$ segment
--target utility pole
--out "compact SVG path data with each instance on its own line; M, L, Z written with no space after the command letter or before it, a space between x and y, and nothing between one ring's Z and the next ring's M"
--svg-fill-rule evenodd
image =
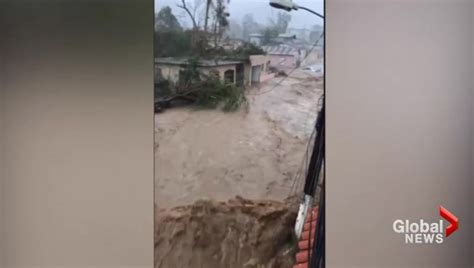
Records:
M300 206L297 220L295 226L296 235L299 237L302 231L307 212L310 209L318 187L322 179L321 174L324 163L325 153L325 100L323 96L322 108L319 113L315 127L316 136L304 188L304 199ZM309 261L310 268L325 268L325 181L323 178L321 185L321 191L316 232L316 239L314 239L313 249ZM293 10L303 9L323 19L324 19L324 16L308 8L297 5L291 0L270 0L270 6L279 9L285 10L289 12Z

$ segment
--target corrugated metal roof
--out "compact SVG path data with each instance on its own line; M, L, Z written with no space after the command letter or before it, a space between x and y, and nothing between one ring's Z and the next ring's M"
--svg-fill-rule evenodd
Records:
M198 64L199 66L204 67L211 67L227 65L234 65L239 64L244 62L240 61L236 61L216 60L200 60ZM175 58L170 57L166 58L155 58L155 63L159 64L180 65L185 65L187 64L189 59L187 58Z
M281 46L263 46L262 48L267 54L274 55L293 55L298 54L298 50L292 47L288 46L283 46L279 45Z

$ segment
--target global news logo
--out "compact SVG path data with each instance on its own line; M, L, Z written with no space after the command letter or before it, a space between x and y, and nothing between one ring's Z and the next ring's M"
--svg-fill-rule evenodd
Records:
M405 244L441 244L459 228L459 219L441 205L439 208L439 215L443 218L436 222L429 222L422 219L415 221L396 219L393 224L393 230L397 233L403 235ZM445 227L445 221L449 222L449 226Z

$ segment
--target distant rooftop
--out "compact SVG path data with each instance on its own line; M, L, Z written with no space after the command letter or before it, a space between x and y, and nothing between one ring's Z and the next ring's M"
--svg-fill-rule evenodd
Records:
M283 38L296 38L296 35L292 34L279 34L278 37Z
M203 67L213 67L229 65L234 65L242 63L242 61L238 61L218 60L199 60L198 66ZM161 64L178 65L185 65L189 62L189 58L178 58L168 57L166 58L155 58L155 63Z
M303 28L304 29L300 28L295 28L289 27L287 30L287 32L295 31L298 32L307 32L312 31L311 29Z
M298 54L298 50L292 47L288 46L280 45L276 45L278 46L263 46L262 48L267 54L274 55L293 55Z

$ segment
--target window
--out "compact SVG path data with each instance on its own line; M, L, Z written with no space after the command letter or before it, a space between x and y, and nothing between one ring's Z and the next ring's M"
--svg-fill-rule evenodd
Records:
M235 79L235 74L234 70L228 69L230 70L225 71L224 76L224 82L227 83L234 83Z

